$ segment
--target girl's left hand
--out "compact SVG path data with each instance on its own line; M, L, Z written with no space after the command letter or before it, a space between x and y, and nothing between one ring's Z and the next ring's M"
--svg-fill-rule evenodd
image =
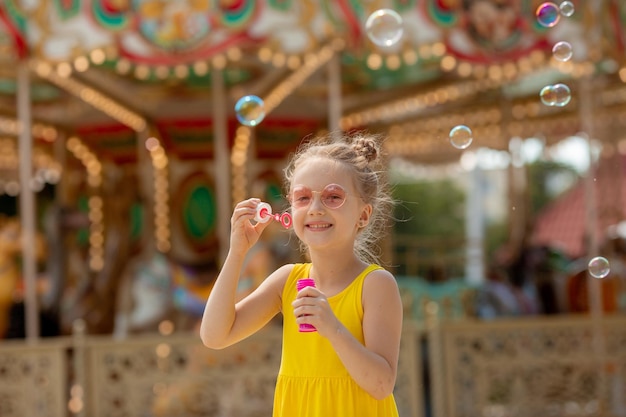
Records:
M325 295L318 289L314 287L306 287L299 291L295 299L292 303L297 324L301 324L305 323L313 325L321 336L328 337L337 332L341 325L331 308Z

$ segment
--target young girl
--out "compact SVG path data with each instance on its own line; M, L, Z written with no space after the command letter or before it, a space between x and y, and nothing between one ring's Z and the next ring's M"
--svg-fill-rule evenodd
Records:
M259 330L279 312L283 313L283 337L282 358L274 399L274 417L350 417L399 416L392 391L396 380L402 322L402 307L398 288L394 276L378 265L372 245L381 234L392 205L380 172L374 168L381 151L374 137L358 136L328 143L310 142L298 150L285 171L294 230L311 262L284 265L268 276L256 290L235 304L237 285L246 254L272 222L257 223L253 221L260 199L252 198L241 202L235 207L231 220L231 236L229 252L206 305L200 331L202 341L208 348L221 349L240 341ZM296 283L301 278L313 278L315 286L297 290ZM313 325L316 332L299 332L299 324Z

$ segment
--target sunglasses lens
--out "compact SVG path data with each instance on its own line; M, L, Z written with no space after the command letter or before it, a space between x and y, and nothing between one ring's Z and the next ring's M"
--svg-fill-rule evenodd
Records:
M334 209L341 207L344 203L346 198L346 194L344 189L340 186L335 184L331 184L326 186L322 192L321 198L324 205L329 208Z
M291 197L291 205L295 208L300 208L308 206L310 204L312 197L312 191L305 187L297 187L292 190Z

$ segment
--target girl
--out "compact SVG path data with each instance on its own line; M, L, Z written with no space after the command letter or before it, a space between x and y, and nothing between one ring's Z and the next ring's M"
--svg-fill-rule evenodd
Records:
M245 256L271 222L253 223L259 199L253 198L241 202L235 207L231 220L231 236L229 252L206 305L200 329L202 342L209 348L221 349L242 340L260 329L280 311L283 315L283 351L274 400L274 417L350 417L399 416L392 392L396 378L402 323L402 307L398 288L394 276L376 264L376 257L371 244L380 237L392 200L385 191L381 173L373 168L381 150L373 137L360 136L327 143L307 143L295 154L285 172L294 231L311 263L285 265L270 274L256 290L235 304L237 286ZM315 286L296 290L296 282L303 278L313 278ZM299 324L313 325L316 332L298 332Z

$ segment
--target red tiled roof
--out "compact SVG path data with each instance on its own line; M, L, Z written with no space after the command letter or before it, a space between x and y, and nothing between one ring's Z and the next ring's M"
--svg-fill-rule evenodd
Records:
M538 245L546 245L561 249L568 255L574 258L585 255L586 251L585 239L587 226L586 212L587 208L585 184L586 178L582 178L574 187L555 200L541 211L536 218L531 237L531 243ZM593 179L596 204L596 231L598 240L601 244L606 235L607 228L618 223L626 218L626 155L609 159L603 159L596 165Z

